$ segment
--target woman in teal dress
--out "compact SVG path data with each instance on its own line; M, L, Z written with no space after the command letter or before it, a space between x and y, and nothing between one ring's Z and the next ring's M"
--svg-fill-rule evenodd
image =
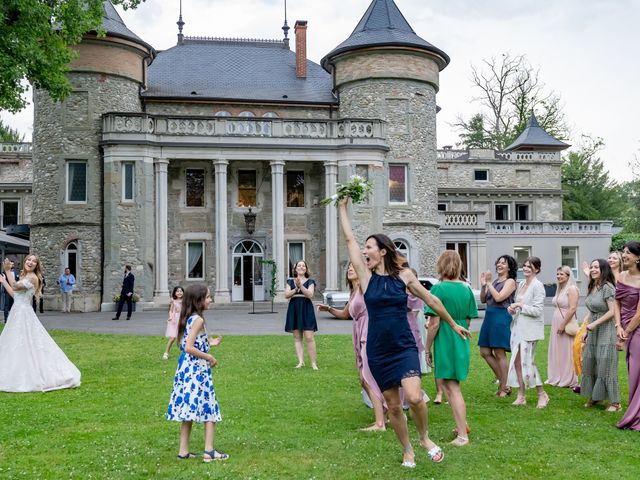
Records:
M460 337L446 322L440 323L436 313L428 307L424 313L430 316L427 346L427 352L430 352L432 343L434 345L435 363L435 378L443 380L447 398L451 406L456 424L455 432L458 437L450 443L455 446L464 446L469 444L468 434L470 430L466 420L466 406L459 383L467 378L470 361L470 350L469 339ZM469 328L470 319L478 317L477 305L471 288L464 282L460 280L461 276L462 264L459 254L453 250L445 250L440 256L437 263L437 270L442 282L432 286L431 292L435 297L439 298L455 322L463 328Z

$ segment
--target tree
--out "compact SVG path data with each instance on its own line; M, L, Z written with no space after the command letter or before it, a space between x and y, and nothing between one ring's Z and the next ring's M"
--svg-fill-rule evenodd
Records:
M80 42L83 34L90 32L101 33L102 18L104 13L103 0L2 0L0 6L0 109L16 112L24 108L27 104L24 94L27 88L24 79L30 81L34 88L46 90L54 100L61 101L71 92L71 86L66 76L69 64L77 54L69 47ZM122 5L125 9L137 7L143 0L112 0L112 3Z
M632 175L632 180L624 183L621 187L624 199L625 209L623 216L623 224L625 233L634 232L640 232L640 158L636 154L634 160L629 163L629 167ZM636 238L640 238L640 233L635 233Z
M571 152L566 157L561 169L562 174L562 186L566 193L563 202L564 220L612 220L620 225L624 209L624 203L621 188L610 177L601 160L597 154L604 145L601 138L593 139L587 136L583 136L583 144L579 150Z
M568 137L568 130L562 110L559 96L552 92L547 92L544 85L539 78L539 71L533 69L524 55L514 56L507 53L498 60L494 58L482 60L482 68L472 65L472 84L481 94L471 100L481 103L482 112L474 114L468 122L460 117L455 125L460 131L461 144L468 148L476 146L471 141L476 141L480 133L478 121L478 115L483 119L482 131L486 138L484 142L486 148L505 149L525 128L531 112L535 112L541 126L552 136L561 139Z
M462 143L467 148L492 148L491 133L485 129L484 122L484 116L480 113L475 114L465 126L465 131L459 135Z
M20 134L18 130L12 128L8 125L4 124L4 122L0 118L0 143L19 143L23 142L24 138L24 134Z

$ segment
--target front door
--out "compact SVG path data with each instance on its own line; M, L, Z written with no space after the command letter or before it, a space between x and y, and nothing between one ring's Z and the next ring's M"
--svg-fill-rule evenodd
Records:
M252 240L245 240L238 243L234 249L233 254L233 276L232 301L264 301L265 295L263 281L263 265L261 262L264 257L262 247L256 242Z

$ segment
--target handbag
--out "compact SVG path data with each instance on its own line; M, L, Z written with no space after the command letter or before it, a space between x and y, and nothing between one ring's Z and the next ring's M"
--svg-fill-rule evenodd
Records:
M579 326L576 314L574 314L573 318L567 323L564 329L564 331L567 335L572 336L576 336L579 330ZM559 309L560 313L564 321L564 316L561 310Z

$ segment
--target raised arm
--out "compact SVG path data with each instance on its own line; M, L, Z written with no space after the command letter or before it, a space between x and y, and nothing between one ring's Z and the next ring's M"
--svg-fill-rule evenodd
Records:
M457 324L444 307L441 301L422 286L415 275L409 269L405 269L400 272L400 276L405 283L410 292L424 301L426 305L430 307L438 316L442 320L448 323L453 330L460 336L464 338L471 336L469 330Z
M516 283L514 279L509 278L505 281L504 286L499 293L491 283L487 282L487 289L491 294L494 300L499 303L505 300L511 296L515 291L517 287Z
M352 230L351 223L347 209L347 203L349 199L348 198L340 201L338 208L341 225L344 237L347 245L347 249L350 261L354 268L359 279L361 291L366 292L371 275L371 273L363 261L362 252L356 241Z

